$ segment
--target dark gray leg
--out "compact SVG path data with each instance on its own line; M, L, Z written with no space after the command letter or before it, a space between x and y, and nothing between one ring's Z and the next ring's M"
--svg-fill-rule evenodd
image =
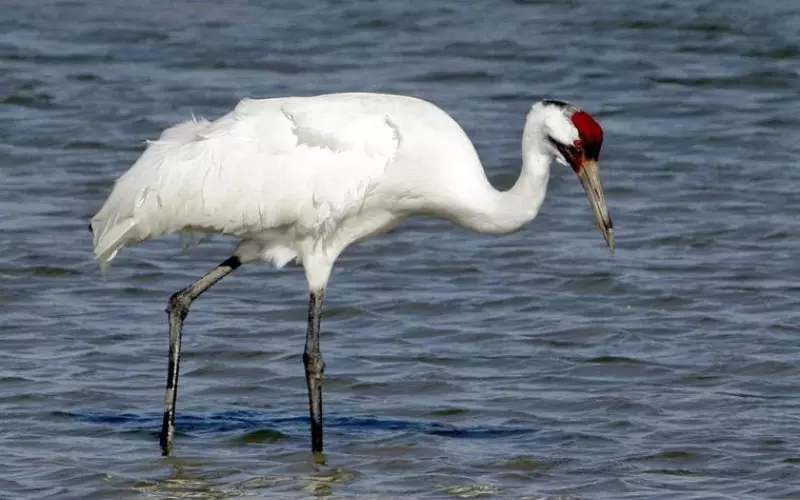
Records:
M165 407L160 438L162 453L165 457L171 453L174 434L175 403L177 395L179 372L179 363L181 340L181 333L183 322L193 301L221 279L231 273L241 265L241 261L236 256L232 256L191 285L170 296L166 310L168 316L170 333L170 343L167 382L165 400Z
M309 305L307 337L303 359L305 368L309 399L309 406L311 425L312 452L323 452L322 384L322 378L324 370L324 364L320 349L319 333L324 293L322 290L317 292L311 292Z

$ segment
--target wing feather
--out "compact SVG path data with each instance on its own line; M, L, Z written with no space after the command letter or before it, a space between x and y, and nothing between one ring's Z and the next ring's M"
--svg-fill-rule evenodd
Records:
M276 229L289 229L299 236L323 238L334 230L348 214L360 209L368 196L379 183L400 144L400 132L389 117L349 103L321 102L310 99L293 98L278 100L244 100L229 114L215 121L191 120L165 130L158 140L150 142L141 157L116 183L106 203L92 221L96 258L103 264L111 260L120 248L133 245L165 234L191 232L232 235L245 239L265 238Z

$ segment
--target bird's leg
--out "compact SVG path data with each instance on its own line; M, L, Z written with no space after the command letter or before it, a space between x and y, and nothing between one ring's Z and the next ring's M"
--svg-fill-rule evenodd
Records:
M305 368L309 399L309 408L311 425L312 451L316 453L323 451L323 428L322 405L322 380L324 369L324 364L320 349L319 333L322 310L324 291L311 291L308 315L308 325L306 343L303 358Z
M182 328L183 322L193 301L221 279L231 273L242 264L237 256L232 256L188 287L177 292L170 297L166 310L168 316L170 335L170 342L167 381L165 399L165 409L163 417L160 439L162 453L165 457L171 453L174 430L175 404L177 395L179 372L179 364Z

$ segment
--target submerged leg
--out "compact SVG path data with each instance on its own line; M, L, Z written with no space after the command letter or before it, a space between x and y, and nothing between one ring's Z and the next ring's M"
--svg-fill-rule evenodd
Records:
M166 310L169 322L170 340L168 370L165 400L165 407L160 438L162 454L166 456L171 453L174 430L175 404L177 395L181 338L181 333L183 322L193 301L221 279L231 273L242 264L237 256L232 256L191 285L172 295L169 300Z
M309 399L309 408L311 424L312 452L323 452L323 428L322 405L322 378L324 370L324 364L320 349L319 333L324 291L312 291L310 295L307 336L303 359L305 368Z

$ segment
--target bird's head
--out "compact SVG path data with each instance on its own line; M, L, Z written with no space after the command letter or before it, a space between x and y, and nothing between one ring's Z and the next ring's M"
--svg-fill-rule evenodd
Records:
M529 151L534 150L553 156L559 164L571 167L581 181L588 197L599 227L609 247L613 251L615 244L613 225L605 201L598 160L603 140L603 131L597 121L586 112L567 102L556 100L543 100L533 106L528 116L523 139L523 148Z

